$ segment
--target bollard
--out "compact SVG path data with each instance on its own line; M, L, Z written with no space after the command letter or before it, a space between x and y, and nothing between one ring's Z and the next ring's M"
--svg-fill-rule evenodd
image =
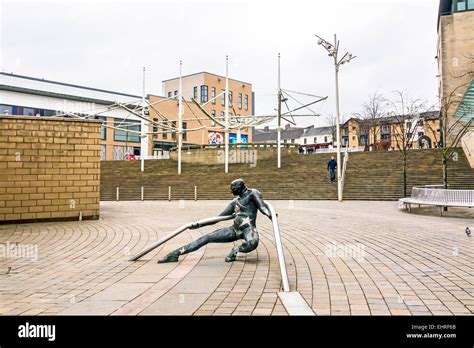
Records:
M194 200L197 201L197 186L195 186L194 189Z
M168 189L168 201L171 201L171 186L169 186Z
M141 201L144 201L144 188L142 185L141 190Z
M82 211L80 211L79 216L79 221L82 221Z
M119 187L116 187L116 200L118 203L119 199Z

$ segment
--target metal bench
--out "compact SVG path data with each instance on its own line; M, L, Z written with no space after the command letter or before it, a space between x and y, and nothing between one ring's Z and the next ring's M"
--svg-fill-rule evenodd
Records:
M428 205L440 207L440 216L442 216L443 208L446 207L467 207L471 208L474 207L474 190L460 190L437 188L421 187L413 187L411 197L402 198L398 201L403 204L404 208L411 212L411 205L416 204L420 207L423 205Z

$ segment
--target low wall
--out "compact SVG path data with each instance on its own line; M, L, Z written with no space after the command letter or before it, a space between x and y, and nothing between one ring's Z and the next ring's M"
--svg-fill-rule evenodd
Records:
M0 116L0 223L53 220L77 220L81 215L83 219L97 219L99 215L100 177L100 121L91 121L68 119L56 119L37 117Z
M229 146L229 163L250 163L257 160L263 160L272 158L276 158L276 154L277 150L276 145L270 144L243 144L235 145L233 144ZM217 164L224 164L225 157L224 154L225 152L224 145L203 145L201 146L191 146L189 147L183 146L182 153L182 161L186 163ZM297 145L291 144L284 144L281 149L282 155L294 153L298 153L298 149ZM170 150L170 158L173 160L177 160L178 155L176 147Z

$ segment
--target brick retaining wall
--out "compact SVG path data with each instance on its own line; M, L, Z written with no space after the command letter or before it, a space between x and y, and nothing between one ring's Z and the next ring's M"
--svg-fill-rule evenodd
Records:
M0 116L0 223L51 220L77 220L82 212L82 219L97 219L99 215L100 177L100 122L91 120L55 119L35 117Z

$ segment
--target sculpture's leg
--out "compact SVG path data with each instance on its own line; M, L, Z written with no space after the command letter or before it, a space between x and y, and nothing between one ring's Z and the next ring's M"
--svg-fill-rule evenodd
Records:
M259 241L259 236L257 231L255 227L248 227L243 230L241 238L246 240L239 246L232 248L229 254L224 261L229 262L235 261L238 252L248 253L256 249L258 245Z
M203 236L192 242L184 246L173 251L163 258L157 263L177 262L180 255L183 255L197 250L203 246L209 243L223 243L232 242L238 239L236 235L235 231L233 227L225 227Z

